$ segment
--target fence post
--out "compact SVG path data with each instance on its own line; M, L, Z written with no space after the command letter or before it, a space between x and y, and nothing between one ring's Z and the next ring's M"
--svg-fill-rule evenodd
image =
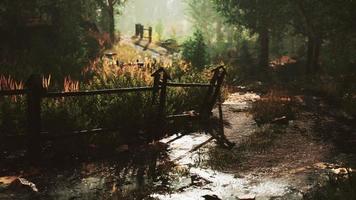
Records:
M140 34L140 24L135 24L135 35L137 38Z
M153 88L152 101L155 106L156 102L156 98L158 91L159 93L159 99L157 107L157 112L156 121L154 124L153 130L153 134L152 136L154 140L159 138L163 134L164 130L165 122L165 114L166 96L167 82L169 78L169 77L166 71L162 67L152 74L153 78L154 76L154 84Z
M144 26L140 24L140 39L143 39L144 33Z
M159 114L162 120L162 116L163 118L165 114L166 96L167 82L169 77L166 71L164 70L163 69L162 82L160 83L161 89L159 103Z
M149 27L148 31L149 35L149 43L153 42L152 41L152 27Z
M205 117L206 117L211 113L208 113L210 106L209 106L211 101L214 90L215 86L216 88L216 84L218 77L218 72L217 70L213 70L213 75L209 83L210 84L207 92L204 98L206 100L204 101L206 104L201 105L199 112Z
M42 84L42 80L40 75L31 75L27 82L28 95L27 96L27 118L28 138L27 142L28 146L28 152L31 158L36 158L40 156L40 151L41 139L40 135L41 129L41 105L42 95L44 91Z
M218 96L226 74L225 68L222 67L222 66L213 70L214 72L214 79L215 79L213 84L215 85L214 90L214 92L212 94L211 99L209 99L208 104L208 106L207 104L209 110L212 110L218 98Z
M160 80L161 74L160 75L161 69L160 69L156 71L151 75L154 79L153 84L152 99L152 103L154 106L157 102L156 98L158 91L159 93L160 86L159 88L160 84Z
M221 135L225 135L224 130L224 122L223 118L222 103L223 103L221 97L221 91L219 91L218 98L218 102L219 118L219 127L220 131L219 129Z

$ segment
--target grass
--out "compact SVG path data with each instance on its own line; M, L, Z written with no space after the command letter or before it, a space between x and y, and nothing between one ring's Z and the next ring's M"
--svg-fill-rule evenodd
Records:
M276 90L271 90L259 100L258 100L252 104L252 109L251 111L256 122L259 124L269 123L274 122L286 120L294 119L296 110L293 106L293 102L292 98L280 91Z
M279 137L279 135L283 134L283 129L277 125L269 125L262 127L258 130L252 135L244 140L239 147L239 150L242 151L249 152L264 153L270 149L274 144L275 139Z
M205 164L217 170L235 170L241 168L248 157L255 154L263 154L273 147L276 139L282 134L283 134L283 130L276 126L266 126L258 130L253 134L245 139L234 148L231 150L219 147L213 147L208 150L208 158Z
M219 170L234 169L234 166L237 166L240 162L241 164L242 159L241 155L236 152L237 151L232 151L225 148L220 147L216 146L218 147L213 147L209 149L208 154L208 158L205 163L208 166L215 170Z
M0 91L3 90L12 90L23 89L24 87L24 83L21 81L16 81L13 77L9 76L0 75Z
M140 136L149 137L150 131L156 124L156 106L152 104L152 92L141 92L139 93L128 93L117 95L104 95L50 99L45 98L42 102L42 130L56 135L69 132L75 130L79 130L97 128L106 128L119 130L100 135L86 136L79 141L90 144L94 143L103 146L109 146L113 147L119 144L129 142L135 142ZM64 78L63 82L56 80L50 75L43 76L43 86L50 91L56 91L60 90L66 92L85 90L108 89L113 88L147 86L152 85L153 79L151 76L152 70L150 61L145 62L146 67L140 67L135 64L129 64L122 66L118 66L105 58L94 61L82 71L83 80L76 80L68 76ZM15 100L9 97L1 97L0 106L0 131L2 135L8 134L17 135L26 134L26 100L25 96L20 96ZM168 88L166 113L177 113L198 108L205 92L205 89L190 88L192 89ZM209 77L207 72L200 73L186 68L187 75L174 76L172 81L180 80L184 82L208 82ZM134 49L126 45L113 47L118 48L118 52L126 52L119 57L127 62L145 54L138 52ZM16 89L20 84L9 78L2 78L2 85L10 83L10 89ZM178 70L182 70L179 66L180 62L177 61L175 66L166 68L169 72L176 75Z
M323 200L328 199L326 200L352 199L356 199L356 192L355 188L356 180L355 174L354 172L350 172L350 173L346 175L342 175L330 174L327 176L327 180L326 183L321 185L308 194L306 195L304 199L309 200Z

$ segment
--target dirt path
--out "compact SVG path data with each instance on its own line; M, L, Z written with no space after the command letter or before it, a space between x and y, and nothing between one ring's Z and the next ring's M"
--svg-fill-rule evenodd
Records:
M235 93L230 95L223 105L225 123L225 133L228 139L236 143L236 147L231 151L224 150L211 143L197 152L189 153L190 149L209 138L205 135L195 134L183 137L170 146L170 155L172 159L184 157L176 162L182 167L186 169L189 173L179 179L173 190L174 192L167 195L154 193L153 197L163 200L188 199L203 199L204 194L219 199L235 199L251 197L258 199L304 199L321 185L326 184L330 177L338 173L345 163L341 154L335 152L335 146L330 142L321 140L315 128L326 120L321 120L320 113L302 110L298 111L295 118L284 125L269 125L258 126L249 111L252 102L261 98L257 95L252 93ZM191 177L196 177L198 184L193 181ZM180 185L185 182L185 186Z
M244 197L256 197L256 199L268 199L278 197L288 197L288 199L300 199L301 195L297 192L291 192L292 186L286 178L282 177L274 177L252 170L247 170L242 174L239 166L236 168L232 167L228 169L214 169L214 166L209 165L209 160L214 159L224 159L223 157L219 158L211 158L211 156L219 156L210 153L212 149L217 148L215 144L210 144L199 150L199 152L187 153L194 147L194 143L198 144L208 139L208 135L194 134L186 136L181 139L174 142L170 148L170 155L173 159L185 155L182 159L177 160L178 164L189 171L188 175L178 180L180 184L182 182L186 183L185 187L180 185L180 189L176 188L177 192L172 194L164 195L154 194L153 197L164 200L185 199L203 199L204 195L216 196L221 199L236 199ZM250 103L260 98L259 96L253 93L240 94L236 93L231 95L223 105L224 117L227 123L225 129L225 133L228 139L236 143L238 147L248 138L255 133L258 128L256 124L248 110ZM191 177L197 177L199 184L191 180ZM236 147L231 154L238 153ZM241 162L237 162L236 165L240 165ZM237 161L238 160L231 160L227 162Z

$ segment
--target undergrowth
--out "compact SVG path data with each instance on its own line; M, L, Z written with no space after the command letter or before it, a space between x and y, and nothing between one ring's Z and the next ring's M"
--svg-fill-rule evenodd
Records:
M293 102L292 98L282 92L275 90L271 90L271 91L255 102L253 102L251 112L255 120L259 124L270 123L281 122L285 121L286 122L291 119L294 119L296 111Z
M134 142L140 137L149 138L150 131L157 122L157 105L152 105L153 99L152 92L140 92L138 93L127 93L115 95L102 95L79 97L71 97L51 99L49 98L43 98L41 106L42 131L47 132L47 136L59 136L75 130L82 130L100 128L114 129L118 131L110 131L102 135L86 136L84 141L88 143L97 143L107 146L114 146L121 143ZM44 76L44 85L48 91L56 91L61 90L66 92L75 91L133 87L150 86L153 84L152 72L156 66L145 63L148 66L140 67L136 63L126 64L121 66L116 64L105 58L92 63L83 71L84 81L80 81L74 80L69 77L64 79L63 85L57 84L61 81L51 79L50 76ZM26 128L27 118L26 113L27 109L25 96L17 96L15 100L13 97L0 97L0 136L8 135L17 136L26 134ZM203 96L207 90L203 88L168 88L167 93L166 114L179 113L186 110L199 109ZM178 72L181 63L177 62L166 70L173 74L170 81L191 82L208 82L210 75L210 71L197 72L186 66L184 75ZM135 52L133 50L132 54L127 54L125 58L127 62L134 57Z

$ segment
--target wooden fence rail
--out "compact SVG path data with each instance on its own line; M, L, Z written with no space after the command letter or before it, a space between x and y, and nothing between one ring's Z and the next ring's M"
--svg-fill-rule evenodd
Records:
M42 131L41 122L41 106L43 98L55 98L76 97L87 96L120 94L125 93L152 92L152 104L157 105L156 124L156 133L162 133L166 116L165 110L167 94L166 93L167 87L188 87L209 88L210 91L212 87L221 87L215 85L216 83L211 82L206 84L202 83L180 83L168 82L169 76L163 68L162 67L151 75L154 79L153 86L137 87L96 90L88 91L66 92L50 92L43 88L42 83L42 78L38 75L32 75L27 82L26 89L18 90L0 91L0 97L5 96L26 95L27 103L27 117L28 125L27 129L28 143L28 149L30 156L38 157L40 151L41 141L49 139L54 139L59 137L64 137L103 132L109 130L104 128L100 128L89 130L81 130L54 135L50 134L47 132Z
M209 87L211 86L210 84L194 83L177 83L169 82L168 81L167 86L174 87L201 87L201 88L205 87Z
M15 90L1 91L0 89L0 96L7 96L22 95L27 94L27 90L25 89L21 90Z
M43 97L52 98L69 97L84 96L103 95L106 94L106 95L123 93L134 92L138 92L149 91L153 90L153 87L137 87L133 88L125 88L109 89L97 90L87 91L67 92L47 92Z

